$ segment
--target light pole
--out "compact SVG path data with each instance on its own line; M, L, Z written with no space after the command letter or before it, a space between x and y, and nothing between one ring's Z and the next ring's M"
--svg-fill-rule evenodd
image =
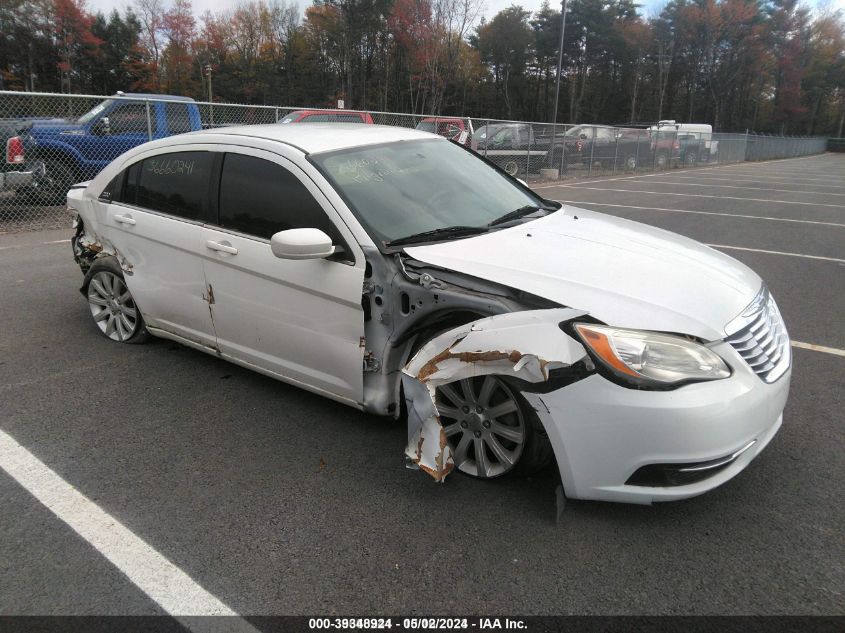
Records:
M562 0L561 5L561 27L559 43L556 83L553 116L553 121L551 148L549 153L552 163L551 167L553 167L556 137L557 137L556 129L560 84L562 69L562 61L566 20L566 16L567 0ZM558 169L558 177L564 166L564 161L563 154L565 154L565 141L564 148L561 158L561 164Z
M559 51L557 69L555 96L553 115L553 125L556 125L557 118L560 82L562 71L562 60L566 19L567 0L562 0L561 6L562 6L561 12L562 18L559 45Z

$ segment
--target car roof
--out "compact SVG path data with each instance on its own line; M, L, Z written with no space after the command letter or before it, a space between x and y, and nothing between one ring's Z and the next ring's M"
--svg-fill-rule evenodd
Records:
M292 114L348 114L365 115L368 113L361 111L334 109L307 109L303 110L292 111L288 116Z
M298 148L308 154L325 152L383 143L414 140L433 139L449 142L437 135L408 128L378 125L364 125L353 123L306 123L292 125L269 124L225 127L206 130L180 135L180 138L191 138L195 141L203 135L226 135L257 138L281 142Z
M165 101L194 102L194 99L186 96L170 95L147 93L136 93L120 92L112 96L116 97L131 98L140 98L152 100Z

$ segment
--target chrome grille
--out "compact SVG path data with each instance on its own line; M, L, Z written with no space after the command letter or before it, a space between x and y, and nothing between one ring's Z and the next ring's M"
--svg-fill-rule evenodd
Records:
M755 373L768 383L774 382L785 373L791 363L791 354L789 337L782 317L774 300L764 284L759 294L740 315L726 326L727 337L725 341L732 345Z

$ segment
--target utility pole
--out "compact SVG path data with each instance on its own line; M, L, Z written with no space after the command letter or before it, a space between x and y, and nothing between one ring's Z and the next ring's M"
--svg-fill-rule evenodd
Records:
M208 100L210 104L213 99L212 84L212 66L208 63L204 68L206 75L208 79Z
M559 45L559 51L557 69L555 96L552 125L556 125L557 119L558 106L561 76L562 72L562 60L566 19L567 0L562 0L561 5L562 6L561 13L562 18Z
M208 91L209 113L209 121L211 126L214 126L213 107L212 77L212 68L211 64L205 64L204 69L205 73L208 79Z

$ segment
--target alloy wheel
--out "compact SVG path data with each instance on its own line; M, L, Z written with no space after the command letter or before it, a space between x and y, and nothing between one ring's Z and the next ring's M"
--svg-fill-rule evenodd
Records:
M515 467L521 457L526 437L526 425L516 395L508 385L498 377L489 375L471 378L440 386L436 391L437 408L458 470L478 478L491 478L504 475Z
M138 312L134 301L123 279L110 271L99 271L90 279L87 294L90 309L95 322L102 332L111 339L120 342L126 341L133 336L138 326Z

